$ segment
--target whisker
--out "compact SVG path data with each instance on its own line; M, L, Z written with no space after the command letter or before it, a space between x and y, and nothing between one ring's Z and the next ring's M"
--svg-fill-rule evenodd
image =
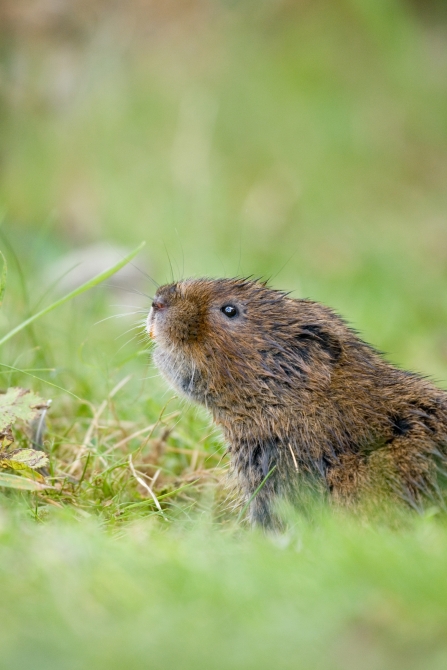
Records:
M117 314L106 317L100 320L93 324L95 326L104 322L111 319L117 318L121 318L127 316L131 316L140 313L146 313L142 311L138 311L140 312L133 312Z
M239 232L239 257L237 271L237 276L239 276L241 270L242 252L242 230L240 227Z
M126 304L120 304L114 303L109 305L112 307L116 307L127 308L132 307L132 305ZM138 309L140 310L135 310L132 312L128 312L131 314L136 313L134 314L141 313L147 314L148 309Z
M141 330L139 329L143 328L143 324L140 324L133 326L116 337L115 340L116 341L127 334L131 332L137 330Z
M156 288L160 288L160 284L155 281L149 274L140 268L132 262L128 263L131 265L144 276L152 282Z
M136 289L130 289L114 284L104 284L104 286L106 286L110 288L122 290L129 293L140 295L152 301L154 299L153 296L151 296L140 291Z
M136 339L137 336L135 335L131 338L120 347L115 353L116 356L125 346L126 346Z
M133 267L147 278L158 288L159 286L159 284L148 274L140 268L130 261L129 264L133 266ZM121 254L117 254L123 258L125 257Z
M175 282L173 268L170 256L169 255L165 242L163 242L164 247L168 260L171 272L171 280L173 284Z
M179 240L182 256L182 270L181 277L183 280L185 269L185 261L184 250L182 242L177 228L175 228L175 231Z
M269 282L276 278L284 269L290 262L296 254L297 253L297 249L294 250L294 251L286 261L274 275L269 278Z

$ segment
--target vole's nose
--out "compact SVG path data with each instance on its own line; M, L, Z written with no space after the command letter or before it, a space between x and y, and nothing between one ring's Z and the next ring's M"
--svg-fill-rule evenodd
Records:
M167 304L165 300L162 297L158 297L153 300L152 304L152 308L153 308L155 312L160 310L166 308Z

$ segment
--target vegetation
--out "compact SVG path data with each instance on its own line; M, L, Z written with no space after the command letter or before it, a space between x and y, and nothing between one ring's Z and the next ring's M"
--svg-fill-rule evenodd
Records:
M445 515L434 508L421 517L393 509L366 519L309 501L301 512L290 512L290 529L281 537L266 537L237 521L241 510L226 482L228 467L221 440L205 412L172 397L150 362L150 347L142 326L153 288L150 279L135 273L135 287L147 296L112 292L103 282L67 301L48 280L47 269L68 250L104 239L132 251L144 240L147 246L133 262L160 282L183 275L252 273L272 276L272 284L332 305L396 363L429 374L447 386L446 298L447 28L440 18L397 0L320 0L313 2L192 2L179 9L130 1L125 13L97 1L56 16L16 11L12 1L2 24L0 148L1 265L0 308L1 388L29 388L50 405L43 445L50 462L32 491L0 486L0 583L3 613L0 635L4 667L58 668L102 667L263 668L444 668L447 661L446 580L447 531ZM11 425L15 448L30 449L36 426L18 423ZM9 468L3 481L18 482Z

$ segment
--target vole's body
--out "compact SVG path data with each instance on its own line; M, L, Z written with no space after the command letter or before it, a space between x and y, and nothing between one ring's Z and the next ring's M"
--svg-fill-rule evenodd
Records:
M251 503L251 518L265 526L271 523L271 504L276 495L293 497L303 477L310 475L321 482L334 498L344 501L356 500L364 491L386 492L418 507L424 499L440 499L439 476L447 457L447 394L420 376L399 370L387 362L328 308L308 300L296 300L261 283L243 279L203 280L185 281L161 287L157 292L147 326L156 343L155 362L171 384L192 399L207 406L222 429L228 444L232 464L245 495L249 498L269 475ZM221 310L230 307L237 312L230 317Z

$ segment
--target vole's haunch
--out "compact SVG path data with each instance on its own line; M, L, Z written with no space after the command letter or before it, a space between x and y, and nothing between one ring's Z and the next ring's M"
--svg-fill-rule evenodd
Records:
M310 475L319 480L335 499L348 502L356 500L365 492L395 496L418 508L426 500L442 502L440 483L447 465L447 394L422 377L396 368L384 360L379 353L363 341L330 309L315 302L293 299L263 283L244 279L199 279L178 282L158 288L148 319L148 330L155 341L155 362L169 382L189 398L205 405L223 430L228 446L232 465L247 500L263 484L252 500L250 513L252 520L267 526L273 523L271 504L277 495L293 498L302 479Z

